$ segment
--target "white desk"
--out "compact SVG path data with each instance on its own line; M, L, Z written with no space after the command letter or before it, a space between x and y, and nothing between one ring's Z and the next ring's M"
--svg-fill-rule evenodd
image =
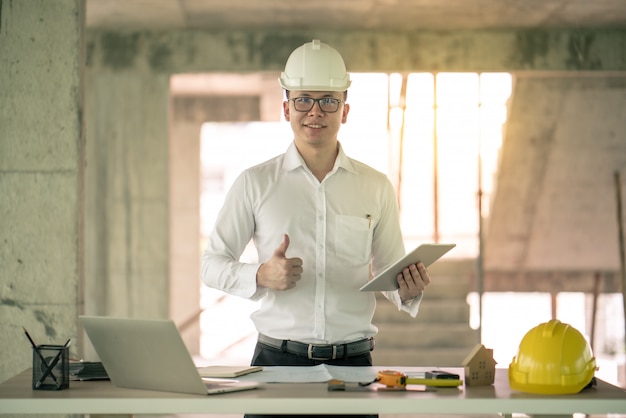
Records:
M207 396L191 395L115 388L109 381L78 382L72 381L69 389L58 391L35 391L31 389L31 371L27 370L0 385L0 414L177 414L206 413L211 414L270 413L295 414L299 413L320 414L338 413L421 414L502 414L523 413L537 415L570 415L574 413L597 414L626 414L626 392L622 389L599 380L597 387L575 395L547 396L531 395L513 391L509 387L506 369L498 369L494 386L478 387L445 388L432 392L402 392L380 391L356 392L329 392L325 383L283 384L264 384L263 388L249 391Z

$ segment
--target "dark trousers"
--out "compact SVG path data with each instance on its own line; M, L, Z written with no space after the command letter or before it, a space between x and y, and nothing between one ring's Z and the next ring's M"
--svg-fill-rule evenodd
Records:
M311 360L305 357L281 351L275 348L258 342L250 365L269 366L314 366L324 364L343 366L372 366L371 352L360 355L343 359L325 360L326 361ZM321 417L325 418L340 417L363 418L376 418L379 416L375 414L373 415L296 415L300 418L310 418ZM245 418L284 418L286 415L252 415L246 414Z

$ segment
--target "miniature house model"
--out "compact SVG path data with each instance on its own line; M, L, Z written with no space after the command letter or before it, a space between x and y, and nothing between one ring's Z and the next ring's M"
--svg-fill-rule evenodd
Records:
M487 349L481 344L477 344L471 352L467 356L463 362L463 365L465 369L465 384L468 386L485 386L494 384L496 362L493 357L493 349Z

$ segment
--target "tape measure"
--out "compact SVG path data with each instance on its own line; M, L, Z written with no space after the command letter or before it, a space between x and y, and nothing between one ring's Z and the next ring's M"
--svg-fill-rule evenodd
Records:
M389 370L378 371L377 375L376 382L384 385L390 388L403 388L410 384L414 384L438 387L456 387L463 384L462 380L458 379L440 378L423 378L409 377L405 374L401 372Z

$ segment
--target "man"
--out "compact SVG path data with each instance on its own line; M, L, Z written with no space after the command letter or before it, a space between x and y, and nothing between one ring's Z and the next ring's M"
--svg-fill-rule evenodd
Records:
M341 55L333 48L316 39L292 51L279 81L286 94L282 112L293 130L293 142L285 153L245 171L234 183L219 214L202 259L202 279L205 284L233 295L261 301L260 308L251 315L259 335L252 361L253 365L309 366L323 363L352 366L372 366L371 352L377 328L371 323L375 307L375 294L358 291L370 278L370 270L376 274L405 255L394 188L385 175L345 155L337 137L341 124L346 123L350 108L346 101L350 78ZM400 289L384 293L386 297L400 308L415 317L424 288L431 282L423 263L406 267L397 278ZM252 238L258 253L259 264L242 264L238 259Z

